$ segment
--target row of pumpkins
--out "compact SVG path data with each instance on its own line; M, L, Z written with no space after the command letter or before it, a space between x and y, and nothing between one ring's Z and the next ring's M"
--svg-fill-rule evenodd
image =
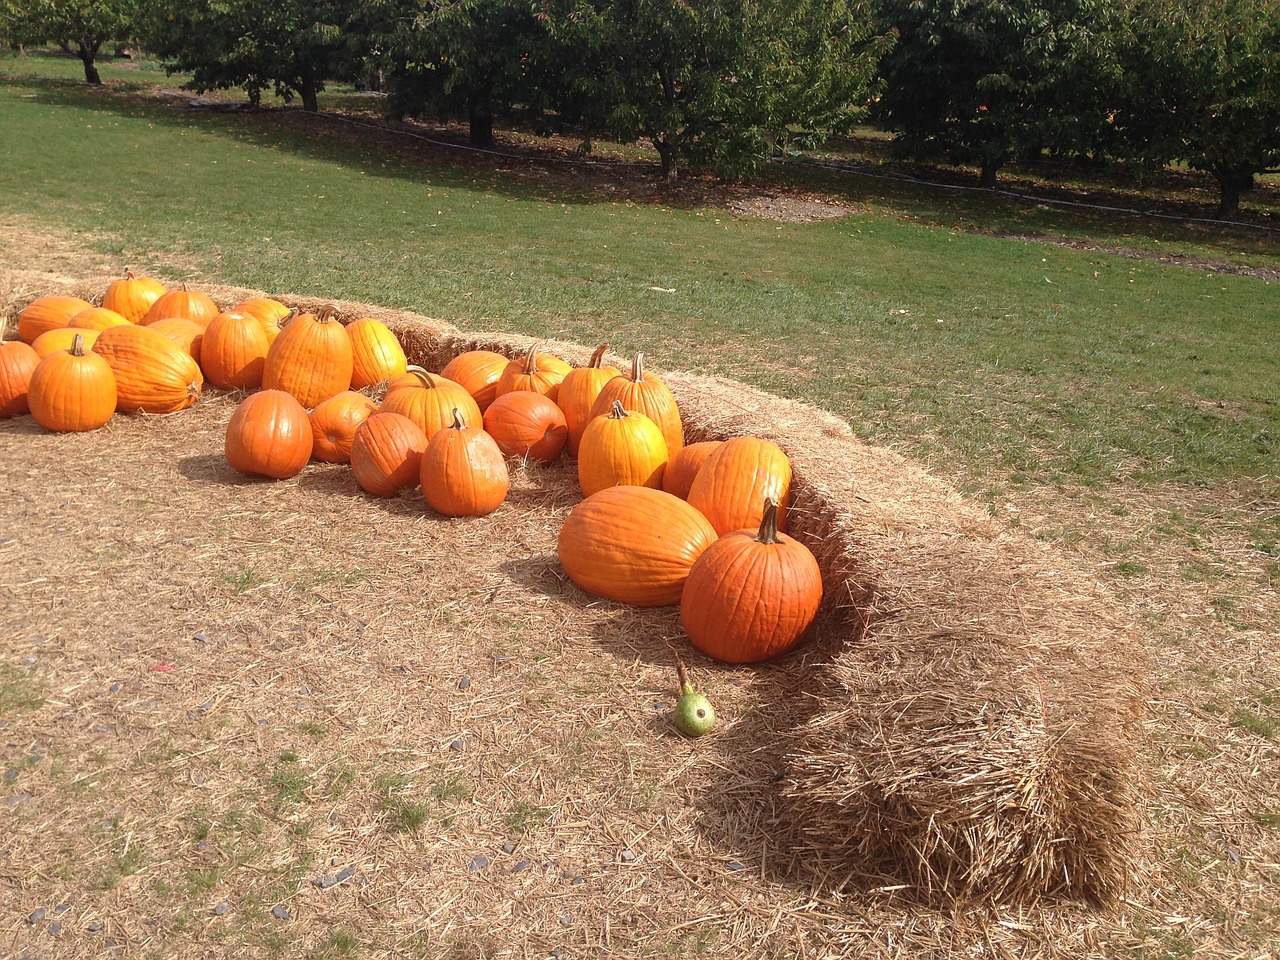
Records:
M671 392L637 354L628 373L603 363L604 345L579 369L533 346L520 358L480 349L460 353L437 374L409 364L397 337L377 318L361 318L344 325L332 307L301 314L268 297L254 297L224 311L207 295L130 273L108 285L100 307L70 295L36 299L19 314L18 341L0 341L0 417L28 412L48 430L83 431L103 426L114 413L172 413L196 403L206 380L220 389L251 391L230 417L224 445L229 464L241 473L282 479L295 475L311 460L350 464L356 483L373 495L388 497L419 483L429 507L446 516L485 516L505 501L509 488L508 457L552 463L564 453L576 458L584 500L569 513L558 538L558 557L569 578L590 594L640 606L680 605L682 624L696 648L727 663L757 662L781 654L801 641L816 616L822 593L820 568L809 549L785 534L792 467L773 441L749 437L685 445L679 407Z

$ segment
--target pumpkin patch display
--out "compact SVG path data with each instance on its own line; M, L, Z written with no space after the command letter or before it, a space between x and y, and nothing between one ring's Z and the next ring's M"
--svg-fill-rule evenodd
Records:
M656 423L662 431L670 456L676 455L684 446L683 427L678 405L673 394L660 377L645 370L643 354L637 353L633 358L630 372L617 375L603 385L590 413L593 418L607 414L615 400L620 401L625 409L643 413Z
M556 400L564 413L569 430L567 449L570 456L577 457L582 436L592 417L592 411L595 401L603 387L608 381L621 374L615 366L603 364L603 357L608 344L601 344L595 350L586 366L571 369L561 384Z
M453 424L432 436L422 457L420 480L426 502L435 511L449 517L483 516L493 512L505 501L510 488L510 476L504 457L496 442L478 426L467 424L459 410L454 409Z
M471 394L482 414L497 396L497 383L510 361L506 355L488 350L469 350L457 355L441 370L441 375L462 385Z
M663 476L662 489L683 499L687 499L692 482L708 457L722 445L723 441L703 441L687 445L671 457Z
M355 431L369 417L378 411L378 406L370 397L355 391L345 391L318 404L310 414L313 436L312 457L318 461L332 463L349 463Z
M392 381L380 407L380 411L400 414L415 422L428 440L453 422L453 409L459 409L467 423L481 422L481 413L475 401L462 386L440 375L430 373L418 366L413 366L403 375Z
M51 295L36 299L26 306L19 315L18 330L19 338L29 344L46 331L68 326L72 317L84 310L92 308L92 304L82 298L66 295Z
M620 401L615 401L609 415L595 418L586 428L579 451L578 472L580 487L587 496L607 487L622 485L639 485L660 489L668 458L666 444L660 429L644 414L624 409Z
M311 457L313 441L311 425L306 411L296 399L286 392L277 390L265 390L252 394L238 405L227 426L224 449L229 464L240 473L278 479L286 479L299 473Z
M262 384L265 389L282 389L294 396L305 408L312 408L321 402L350 388L354 364L352 343L333 306L326 306L314 314L304 313L293 317L270 345L265 361Z
M156 300L167 292L165 285L154 278L134 274L132 270L127 270L125 276L111 282L106 289L101 305L121 315L131 323L140 323Z
M506 457L525 457L547 464L553 463L562 453L567 443L568 429L563 412L548 396L530 391L517 391L499 395L484 413L483 424L485 431L492 436Z
M553 355L539 352L535 343L523 356L508 362L497 383L496 395L501 396L507 393L528 391L544 395L553 401L557 400L560 385L572 368L568 363Z
M767 498L777 504L779 529L786 530L786 510L790 499L791 465L786 455L774 441L755 437L738 437L726 441L708 456L697 473L689 489L687 501L707 517L720 535L743 528L759 526L763 515L763 504Z
M347 326L346 330L352 344L353 356L353 370L349 386L357 390L367 388L406 373L407 360L400 342L388 327L376 318L358 318Z
M111 367L116 382L118 411L126 413L171 413L187 408L199 399L203 385L203 376L198 365L188 352L163 334L144 326L127 324L111 327L101 332L93 347L93 353L105 359Z
M793 649L803 638L816 617L822 598L822 574L814 555L803 544L777 531L778 505L770 499L764 503L759 531L744 529L721 536L692 564L680 602L682 626L694 646L708 655L728 663L741 664L763 662Z
M379 412L370 416L357 428L352 444L350 461L354 478L361 488L374 496L385 497L393 496L405 487L417 485L420 481L422 456L427 446L427 440L421 429L415 422L398 413Z
M27 396L30 411L37 423L49 430L61 432L79 432L97 429L109 421L116 410L116 387L112 368L101 356L85 351L82 336L76 335L69 350L52 353L41 360L31 374Z
M29 408L27 397L31 376L40 361L41 357L34 347L19 340L4 340L3 322L0 322L0 418L9 417L27 413Z

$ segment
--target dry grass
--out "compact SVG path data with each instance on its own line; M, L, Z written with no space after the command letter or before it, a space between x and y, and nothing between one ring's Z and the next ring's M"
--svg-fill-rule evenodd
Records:
M1153 634L1134 644L1125 613L1083 564L987 518L900 457L856 444L838 419L713 381L672 376L695 436L774 431L801 468L797 529L822 554L834 603L815 642L775 666L753 671L690 660L726 722L713 739L682 740L668 723L674 677L667 642L681 642L675 614L589 603L563 579L553 553L560 520L577 499L567 468L521 470L507 505L484 521L441 521L412 493L382 503L361 495L344 469L315 467L282 484L243 480L221 458L221 432L237 398L217 395L172 418L118 418L105 430L78 437L46 435L24 417L1 424L0 739L5 776L0 849L0 944L16 956L148 955L643 956L1267 956L1277 934L1277 758L1262 699L1275 690L1274 631L1216 626L1160 569L1132 586L1132 614ZM470 342L491 343L386 313L429 366ZM1152 660L1146 778L1139 775L1136 699L1146 658ZM1276 623L1274 585L1250 592L1249 622ZM1245 562L1223 527L1213 555ZM8 293L48 282L13 269Z

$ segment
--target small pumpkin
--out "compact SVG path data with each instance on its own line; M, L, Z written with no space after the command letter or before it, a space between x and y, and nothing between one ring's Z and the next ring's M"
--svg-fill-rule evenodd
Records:
M67 326L73 328L94 330L100 332L108 327L129 324L131 321L115 311L104 307L91 307L74 315L68 322Z
M378 412L366 419L357 429L353 439L350 461L354 478L360 487L374 496L385 497L395 496L402 488L420 483L422 456L427 446L427 440L419 426L407 417L396 413Z
M570 456L577 457L583 433L592 418L593 405L605 383L621 374L615 366L603 364L603 357L608 344L601 344L596 349L585 367L572 368L562 381L556 400L564 413L569 430L567 449Z
M108 286L103 297L102 306L123 316L131 323L140 323L156 300L167 292L165 285L156 279L146 276L135 275L132 270L126 270L125 276L112 281Z
M609 414L592 420L583 434L578 461L579 482L583 493L588 496L604 488L621 485L639 485L660 489L668 458L666 446L661 430L644 414L625 410L620 401L615 401Z
M214 300L204 292L188 290L184 283L180 287L168 290L154 301L140 322L143 325L148 325L158 320L171 317L181 317L195 321L204 327L221 311Z
M790 498L791 468L789 459L777 444L767 439L747 436L730 439L707 457L690 486L687 501L707 517L720 535L743 528L757 528L761 521L764 501L771 500L777 505L779 529L786 531L786 514Z
M286 320L296 312L271 297L260 296L249 298L234 306L228 312L246 314L256 319L261 325L269 346L279 334Z
M822 574L815 557L803 544L778 531L778 504L768 499L761 510L762 517L758 531L745 528L720 537L691 566L680 603L682 626L694 646L711 657L733 664L757 663L781 655L799 644L817 616L822 596Z
M39 336L32 342L31 346L41 359L50 353L70 349L74 339L78 335L83 337L83 348L86 352L91 349L99 334L98 331L65 327L60 327L47 331Z
M366 317L357 319L345 327L353 348L353 371L350 384L353 389L363 389L404 374L407 369L407 361L403 348L393 332L381 321L375 318Z
M345 391L318 404L311 412L311 422L314 440L312 457L318 461L330 463L349 463L352 445L357 427L378 410L378 406L370 397L355 391Z
M92 304L82 298L66 295L52 295L33 300L19 315L18 331L20 339L29 344L46 331L67 326L72 317L84 310L91 308Z
M716 540L716 533L704 516L679 498L649 487L621 486L606 488L586 498L572 509L558 536L558 557L568 577L588 594L639 606L665 606L679 603L687 576L696 559Z
M184 349L164 335L146 326L127 324L108 328L100 333L92 351L107 361L115 376L117 391L117 408L123 413L171 413L187 408L200 398L204 379L197 363Z
M669 455L674 456L684 447L682 419L676 399L662 379L645 369L643 354L638 352L633 358L630 371L613 378L603 386L591 410L591 417L606 415L615 400L621 401L624 408L645 414L659 426L667 443Z
M455 409L453 423L433 436L428 443L421 462L420 480L426 502L435 511L449 517L483 516L493 512L506 500L510 485L509 472L501 450L493 439L478 426L467 424L459 410Z
M510 361L505 355L490 350L469 350L456 356L441 370L441 375L462 385L471 394L482 414L496 397L497 383Z
M721 446L723 442L714 440L694 443L686 445L671 458L663 475L662 489L683 499L687 499L691 484L707 458Z
M558 458L567 444L568 428L562 411L548 396L531 391L516 391L499 395L483 414L484 429L492 436L506 457L525 457L549 464Z
M413 366L401 377L393 381L380 407L381 411L396 413L406 416L418 425L428 440L452 422L454 409L459 409L467 423L481 423L481 414L474 400L462 386L440 375L430 373L420 367Z
M255 389L261 386L269 344L267 336L260 321L250 314L231 311L219 314L205 328L201 346L200 362L206 378L215 386L222 389Z
M103 358L85 350L82 335L76 335L69 350L52 353L41 360L31 375L27 397L30 411L37 423L49 430L63 432L78 432L96 429L109 421L116 410L115 379L111 368Z
M560 385L572 368L568 363L553 355L538 352L536 343L531 345L524 356L509 361L498 380L495 391L497 396L512 392L525 391L543 394L553 401L557 399Z
M224 449L229 465L242 474L263 476L278 480L291 477L299 473L310 459L313 441L311 425L306 411L296 399L286 392L277 390L263 390L248 396L237 406L227 426Z
M198 365L202 364L202 349L206 328L195 321L180 317L169 317L153 322L148 328L166 337L186 352Z
M295 396L305 407L310 408L329 398L350 388L354 361L351 341L338 319L336 307L325 306L313 314L300 314L289 321L269 348L265 361L262 384L266 389L283 389Z
M31 377L41 358L33 346L18 340L4 340L4 321L0 319L0 419L27 413L29 408L28 394Z

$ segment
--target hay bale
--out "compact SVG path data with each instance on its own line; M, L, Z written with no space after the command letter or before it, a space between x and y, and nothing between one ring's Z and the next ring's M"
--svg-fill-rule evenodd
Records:
M1139 830L1141 709L1145 667L1139 647L1115 600L1085 573L1025 535L999 527L950 488L898 454L859 442L845 422L816 408L719 379L672 373L665 378L679 399L690 441L751 434L776 440L792 459L795 475L792 533L812 547L824 571L828 616L838 619L844 639L808 686L819 707L787 743L787 793L804 843L837 856L840 884L899 885L924 901L1026 903L1049 897L1105 904L1121 896L1133 871ZM406 311L338 301L340 317L374 316L397 332L411 360L435 370L461 351L480 347L518 356L534 341L514 335L472 334ZM25 273L12 280L5 311L11 314L40 293L98 294L110 277L78 281ZM591 352L581 345L547 342L546 349L582 364ZM209 287L216 300L228 304L259 292L229 287ZM288 305L312 311L329 300L276 295Z

